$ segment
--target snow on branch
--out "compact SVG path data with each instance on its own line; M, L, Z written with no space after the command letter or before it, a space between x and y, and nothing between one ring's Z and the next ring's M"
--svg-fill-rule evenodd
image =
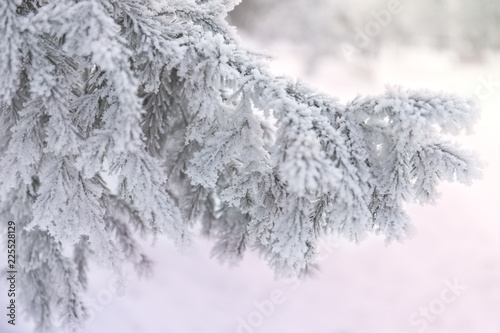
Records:
M33 247L24 249L22 261L29 309L40 331L77 326L86 317L82 294L87 284L88 259L120 271L127 259L141 272L148 272L151 263L141 251L133 234L168 237L181 248L191 239L189 227L200 223L203 234L216 240L212 256L234 264L241 260L247 248L257 248L278 275L303 275L314 269L319 236L335 233L357 243L371 233L384 235L387 240L404 238L411 227L403 202L434 202L440 180L468 183L479 173L473 156L449 141L455 135L470 131L479 114L475 102L449 94L389 87L381 96L359 97L345 104L289 79L275 76L269 71L264 57L241 48L235 31L223 18L238 1L130 0L34 1L3 0L0 4L0 202L1 218L18 221ZM118 190L106 182L113 175L118 179ZM61 283L61 289L47 289L53 279ZM74 250L73 257L67 255L68 249Z

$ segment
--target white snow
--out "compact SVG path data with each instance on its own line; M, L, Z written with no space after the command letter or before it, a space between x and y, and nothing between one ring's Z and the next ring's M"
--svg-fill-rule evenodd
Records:
M334 248L325 252L320 270L315 277L302 282L275 280L272 271L254 253L248 253L239 267L222 266L208 255L213 243L199 239L188 255L180 255L168 239L160 239L155 247L147 250L155 262L155 275L149 279L139 280L132 273L127 291L121 297L113 293L111 274L94 269L91 274L89 297L97 300L96 311L83 333L115 332L126 333L227 333L231 332L288 333L310 332L315 333L498 333L500 329L500 214L499 208L500 168L500 87L495 87L483 102L482 119L476 127L476 134L462 141L480 153L486 165L482 179L469 188L456 184L441 185L442 197L435 206L410 206L409 212L417 231L413 238L402 244L395 243L385 246L383 239L372 237L357 246L343 241L336 242ZM391 49L383 53L380 59L365 63L322 58L316 66L316 73L307 75L305 67L295 55L280 56L275 69L302 77L323 90L344 100L350 99L358 94L383 93L385 83L396 83L409 88L427 88L471 95L483 84L481 79L490 77L500 83L500 68L495 64L500 55L491 55L486 64L463 65L448 54L439 54L420 49L406 50ZM430 305L437 313L423 331L408 321L411 315ZM448 304L442 301L442 292L447 286L445 280L452 282L456 280L467 288ZM4 317L0 322L0 332L30 332L20 315L16 327L8 326ZM280 291L282 304L259 311L255 302L268 304L274 289ZM258 326L238 330L239 319L249 320ZM6 290L3 281L0 290Z
M270 269L254 254L248 254L239 267L229 268L208 257L211 242L198 241L191 254L180 256L165 239L149 252L156 262L155 275L149 280L132 280L124 297L116 297L95 316L84 332L109 332L188 333L195 332L212 333L238 332L239 317L259 323L258 309L254 303L270 300L273 289L281 289L285 302L276 305L271 315L262 314L263 323L252 332L268 333L294 332L335 333L387 333L418 332L420 327L411 325L408 318L420 308L432 306L439 312L439 300L446 281L456 280L467 288L432 321L424 331L430 333L497 333L500 329L500 215L498 206L500 179L499 139L500 109L500 87L483 102L482 119L476 127L476 134L463 141L480 153L487 165L482 179L469 188L456 184L442 185L442 197L435 206L410 206L409 210L417 231L414 237L402 244L385 245L382 238L371 238L357 246L342 241L324 260L316 277L296 285L288 281L276 281ZM425 87L468 95L472 95L481 83L480 78L492 75L500 82L500 70L495 65L498 55L492 55L488 64L464 65L454 60L452 56L416 49L385 51L380 60L371 62L371 73L339 60L322 59L315 74L306 79L326 91L343 99L351 98L357 94L381 93L385 83L397 83L410 88ZM304 77L297 59L284 59L280 67ZM109 280L100 273L93 273L100 278L100 283L94 283L90 295L96 297Z

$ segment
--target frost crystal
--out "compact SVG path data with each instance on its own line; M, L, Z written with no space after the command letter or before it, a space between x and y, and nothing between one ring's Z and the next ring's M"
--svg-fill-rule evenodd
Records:
M181 248L190 242L190 227L200 222L204 234L215 238L214 256L237 263L249 245L258 248L279 275L301 275L314 268L318 237L331 232L357 242L370 232L394 239L404 237L410 225L402 203L434 201L439 180L469 182L477 172L472 158L444 138L469 129L479 114L474 102L450 95L389 87L384 95L356 99L345 105L295 82L270 74L262 57L241 48L234 30L224 19L238 1L147 0L1 0L0 5L0 219L19 222L23 247L19 247L20 285L27 309L41 331L78 327L87 315L83 294L87 284L87 261L93 260L120 273L123 262L129 260L142 272L148 271L150 262L140 251L134 235L166 235ZM110 172L119 180L118 191L113 191L104 180ZM68 257L68 249L73 249L74 257Z

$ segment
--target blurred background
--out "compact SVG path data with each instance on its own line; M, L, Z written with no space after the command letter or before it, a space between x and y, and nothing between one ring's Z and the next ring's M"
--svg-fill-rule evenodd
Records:
M427 47L435 50L455 52L460 59L466 62L483 60L486 51L499 49L500 39L496 31L500 22L500 2L493 0L355 0L348 1L330 0L244 0L230 14L230 22L240 28L241 33L269 46L277 42L292 43L310 61L322 57L337 57L343 55L342 44L348 43L357 48L360 54L378 56L383 48L392 45L411 47ZM357 44L355 37L360 31L369 37L370 41L364 45Z
M360 95L383 93L385 84L396 84L411 88L429 88L477 98L482 106L482 118L472 136L458 138L461 143L477 151L484 163L483 178L469 187L456 184L441 185L442 199L434 206L407 206L416 230L411 240L385 246L383 238L371 237L358 246L335 238L321 244L320 271L308 280L276 280L272 272L255 253L248 253L239 267L227 267L210 258L211 242L200 238L187 254L179 254L168 241L160 239L155 246L143 244L156 264L154 273L149 279L140 279L130 270L126 291L117 290L112 274L96 269L91 272L89 298L93 314L84 333L116 332L169 333L398 333L500 333L500 175L500 30L500 2L493 0L350 0L243 0L227 19L236 26L244 46L271 56L272 71L297 78L345 101ZM5 320L0 321L0 332L29 332L30 326L20 317L17 327L6 327Z

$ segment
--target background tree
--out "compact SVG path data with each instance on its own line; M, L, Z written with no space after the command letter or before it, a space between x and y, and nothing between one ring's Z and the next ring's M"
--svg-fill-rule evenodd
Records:
M317 58L326 55L343 56L338 44L345 42L351 42L355 33L354 27L360 25L365 17L364 13L361 9L367 7L357 6L359 1L353 1L349 2L333 0L328 1L322 0L307 1L303 0L291 0L287 1L275 0L245 0L229 13L229 22L235 25L244 33L251 36L256 36L268 43L274 43L286 40L293 41L301 51L306 52L312 66ZM364 51L373 51L374 44L369 49Z
M268 43L275 43L286 39L294 42L297 46L297 51L305 53L312 70L318 57L325 56L344 57L341 47L344 42L357 47L355 40L359 30L363 31L367 23L377 19L373 15L387 8L389 1L381 0L353 0L348 2L339 0L243 0L241 5L229 14L230 22L239 28L243 33ZM366 58L376 56L382 47L393 44L425 47L441 50L450 50L457 53L464 60L482 60L484 51L499 48L499 37L491 27L496 26L500 15L500 4L494 0L424 0L420 1L398 1L399 5L402 9L401 13L392 16L387 26L382 27L377 35L370 39L369 43L357 52Z
M52 1L8 0L0 2L0 102L0 219L17 221L19 286L25 307L41 331L78 328L87 315L83 294L87 284L87 263L91 260L120 274L126 260L135 265L140 273L149 270L150 262L137 245L136 236L167 235L182 249L191 241L190 226L200 223L204 234L215 240L214 256L232 262L240 261L247 246L258 248L278 275L303 275L314 269L317 241L323 234L334 233L357 242L370 233L381 234L388 240L405 238L411 225L403 209L403 202L433 202L440 179L468 183L477 172L471 157L445 139L470 129L478 114L475 102L447 94L388 87L385 95L357 98L346 105L287 78L272 76L261 56L243 49L225 18L235 1L56 0ZM106 182L110 173L118 178L117 189Z

